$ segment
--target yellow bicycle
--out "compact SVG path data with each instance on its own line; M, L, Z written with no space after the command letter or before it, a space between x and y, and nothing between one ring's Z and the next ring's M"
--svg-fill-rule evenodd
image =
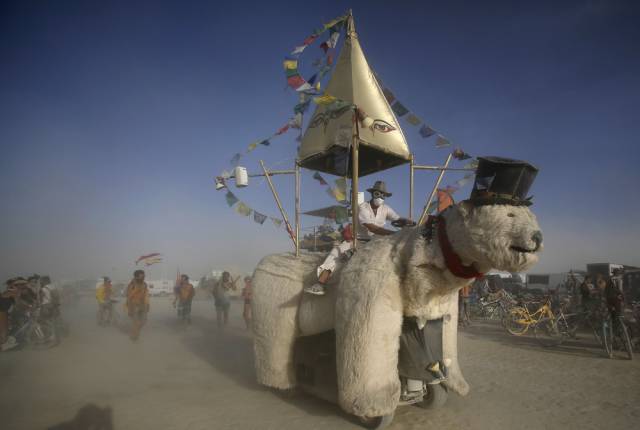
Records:
M506 328L509 333L518 336L525 334L528 330L530 326L535 325L539 322L544 319L548 321L555 321L555 316L551 308L551 297L548 297L542 305L538 309L533 312L529 312L528 304L524 304L523 306L517 306L511 309L506 319Z

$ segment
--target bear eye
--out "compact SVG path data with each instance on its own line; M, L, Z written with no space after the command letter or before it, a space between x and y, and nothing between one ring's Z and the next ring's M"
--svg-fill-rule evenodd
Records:
M515 214L513 213L508 213L507 216L510 217L515 217Z

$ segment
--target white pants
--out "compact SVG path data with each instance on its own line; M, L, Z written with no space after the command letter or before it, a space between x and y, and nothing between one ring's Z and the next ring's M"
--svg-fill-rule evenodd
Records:
M339 257L349 250L352 249L353 243L352 241L343 241L336 246L334 246L322 264L317 269L317 276L319 277L324 270L328 270L334 272L338 263Z

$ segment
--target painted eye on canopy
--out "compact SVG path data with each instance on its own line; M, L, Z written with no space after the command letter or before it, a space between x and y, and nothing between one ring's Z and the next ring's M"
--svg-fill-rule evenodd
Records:
M383 133L387 133L395 130L397 129L390 124L385 121L380 119L375 119L371 127L374 131L379 131Z

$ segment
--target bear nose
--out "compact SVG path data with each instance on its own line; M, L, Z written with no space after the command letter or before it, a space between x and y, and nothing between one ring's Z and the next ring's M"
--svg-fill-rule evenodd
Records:
M542 243L543 239L543 236L541 231L536 231L532 236L531 240L532 239L535 242L536 246L536 247L534 251L537 251L540 247Z

